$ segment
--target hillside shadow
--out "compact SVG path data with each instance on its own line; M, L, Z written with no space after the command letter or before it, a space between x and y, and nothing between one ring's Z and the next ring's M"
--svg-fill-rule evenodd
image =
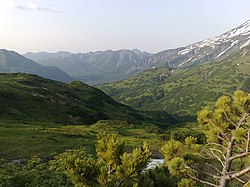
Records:
M151 123L157 125L162 128L164 129L174 125L180 124L184 122L196 122L196 116L188 115L184 115L170 114L164 111L138 111L144 118L141 120L145 123Z

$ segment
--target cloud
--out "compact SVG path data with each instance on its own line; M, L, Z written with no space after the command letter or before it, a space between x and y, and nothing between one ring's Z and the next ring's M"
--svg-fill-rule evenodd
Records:
M39 5L33 1L29 1L25 4L27 5L22 5L15 3L12 1L7 1L6 6L10 8L14 8L22 10L35 11L41 11L48 12L59 13L59 11L57 10L52 9L48 7L44 7Z

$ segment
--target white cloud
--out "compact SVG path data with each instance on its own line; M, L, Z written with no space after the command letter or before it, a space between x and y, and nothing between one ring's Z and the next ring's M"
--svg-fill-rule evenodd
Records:
M36 4L33 2L29 1L27 4L27 8L31 9L32 10L37 10L38 8L37 4Z
M33 1L27 1L26 4L20 4L13 2L15 1L7 0L9 1L5 1L4 5L6 6L4 7L19 9L24 10L35 11L39 11L52 12L57 13L60 11L52 9L48 7L40 6L37 2Z
M11 1L5 1L4 3L4 7L11 8L15 8L15 3Z

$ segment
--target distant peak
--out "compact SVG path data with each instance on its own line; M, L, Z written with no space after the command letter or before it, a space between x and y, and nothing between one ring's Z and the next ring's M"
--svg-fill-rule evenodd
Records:
M250 20L247 21L241 25L250 25Z
M4 53L9 52L13 52L15 51L10 51L6 49L0 49L1 52L6 52Z
M70 52L66 51L58 51L57 54L72 54Z
M153 54L150 53L145 51L141 51L141 50L134 48L136 49L132 49L130 50L138 55L145 55L149 56Z
M227 40L237 36L242 36L249 35L250 33L250 20L247 21L239 26L235 28L234 28L227 32L217 37L214 38L218 39L227 39Z
M132 49L131 51L137 53L142 53L142 51L139 51L141 50L134 48L136 49Z
M0 49L0 52L3 54L8 55L6 54L11 55L15 55L22 56L20 54L14 51L9 50L5 49Z

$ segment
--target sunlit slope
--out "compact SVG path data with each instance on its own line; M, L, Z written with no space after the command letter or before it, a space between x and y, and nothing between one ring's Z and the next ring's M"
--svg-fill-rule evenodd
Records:
M249 48L245 48L234 56L225 60L200 66L190 69L184 69L174 70L171 75L171 69L164 68L152 69L148 70L128 79L119 82L101 85L98 87L116 100L123 103L138 109L149 110L164 110L170 113L174 113L182 115L196 115L196 112L204 106L213 102L220 96L224 94L230 94L239 89L250 92L250 55Z

